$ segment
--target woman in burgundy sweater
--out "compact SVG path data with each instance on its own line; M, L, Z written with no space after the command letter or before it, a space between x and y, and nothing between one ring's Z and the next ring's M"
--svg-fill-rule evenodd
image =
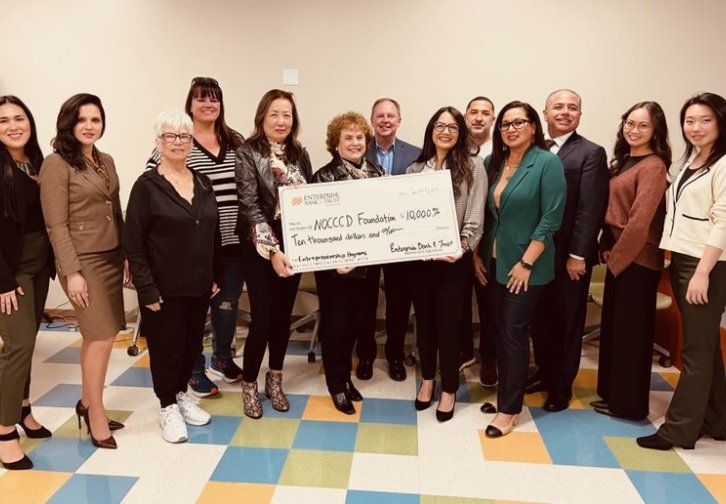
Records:
M601 399L592 403L597 413L634 420L644 420L648 414L651 364L655 319L657 288L663 263L663 255L658 246L663 227L665 211L664 196L667 184L666 176L671 157L666 120L661 107L655 102L640 102L628 109L622 116L611 164L610 195L600 247L602 261L607 267L602 315L597 392Z

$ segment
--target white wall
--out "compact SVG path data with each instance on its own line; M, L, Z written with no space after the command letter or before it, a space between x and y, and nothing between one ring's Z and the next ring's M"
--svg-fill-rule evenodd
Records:
M400 137L419 144L427 120L440 105L451 104L463 108L470 97L485 93L500 107L511 99L524 99L540 109L549 90L571 86L584 96L581 133L611 149L620 114L634 102L649 98L660 102L667 114L677 155L683 150L676 118L681 103L696 91L710 90L726 96L726 68L723 63L723 22L726 17L726 2L719 0L612 0L608 1L542 0L495 1L491 0L374 0L354 2L315 0L279 0L272 2L244 0L28 0L4 3L0 20L0 94L14 93L27 102L35 114L42 146L47 154L59 106L69 96L82 90L100 95L107 110L107 132L98 146L113 155L120 172L124 202L152 146L151 124L155 115L163 109L181 108L192 76L213 76L223 86L229 125L249 135L256 103L267 89L282 86L282 68L299 68L301 85L289 88L296 94L302 120L302 142L309 148L315 167L328 161L324 148L325 126L332 116L347 109L368 113L372 100L383 95L394 96L404 107ZM54 307L62 299L55 288L47 304Z

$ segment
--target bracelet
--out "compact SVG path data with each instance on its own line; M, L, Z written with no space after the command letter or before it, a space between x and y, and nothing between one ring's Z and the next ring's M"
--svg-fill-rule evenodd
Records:
M525 261L523 258L519 260L519 264L526 269L531 271L533 267L533 263L532 263Z

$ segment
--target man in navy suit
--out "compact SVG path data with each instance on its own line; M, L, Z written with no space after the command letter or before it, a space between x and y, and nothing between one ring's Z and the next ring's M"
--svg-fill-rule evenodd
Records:
M550 150L562 159L567 183L567 196L564 216L561 227L555 236L555 280L549 284L532 325L532 334L535 357L539 370L528 382L527 393L544 390L548 393L543 409L553 412L567 409L572 395L572 386L579 368L592 266L598 262L597 238L602 225L607 205L609 178L605 150L576 133L581 115L581 97L571 89L560 89L550 94L546 101L544 116L548 130Z
M385 349L389 375L393 380L402 381L406 379L406 370L404 366L404 340L407 328L411 306L411 283L409 279L410 264L406 263L396 263L383 266L384 283L386 300L386 327L387 337ZM374 137L368 146L366 160L381 167L387 175L398 175L405 174L406 168L416 160L421 152L419 148L397 139L396 134L401 121L400 105L393 98L380 98L374 102L371 112L371 122L374 132ZM356 349L359 361L356 371L357 378L365 380L372 378L372 367L376 354L376 341L371 337L370 341L358 341Z

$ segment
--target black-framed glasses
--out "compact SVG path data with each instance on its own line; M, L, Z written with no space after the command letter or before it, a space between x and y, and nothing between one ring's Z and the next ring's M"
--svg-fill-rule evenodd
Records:
M219 85L218 81L212 78L206 77L194 77L191 82L191 86L197 85L201 85L219 87Z
M190 143L193 137L191 134L162 133L159 138L163 139L166 143L174 143L178 138L182 144L186 144Z
M439 132L443 132L448 129L450 133L454 134L459 132L459 127L456 123L447 124L440 122L435 122L433 127L435 131Z
M527 123L531 123L531 120L525 119L520 118L513 121L503 121L499 126L499 130L503 132L509 130L511 126L516 130L522 129Z

